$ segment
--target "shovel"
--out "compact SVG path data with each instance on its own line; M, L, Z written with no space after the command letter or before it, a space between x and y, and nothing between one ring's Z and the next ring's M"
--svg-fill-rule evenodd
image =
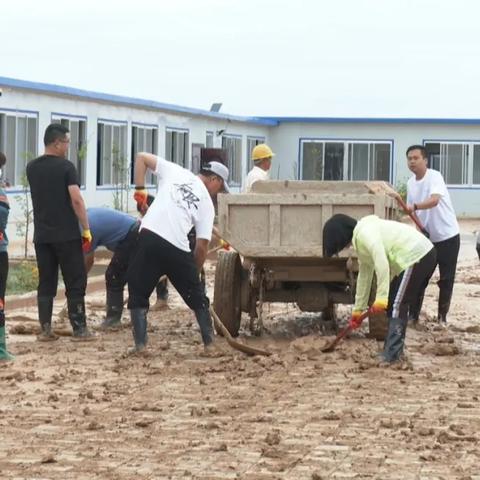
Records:
M410 218L415 224L420 231L429 239L429 234L422 224L418 218L414 213L409 211L406 204L400 195L389 185L385 182L373 182L375 183L366 182L365 184L372 193L376 193L383 192L391 197L395 198L400 207Z
M212 315L216 328L221 331L228 344L233 348L243 352L249 355L257 355L270 356L272 352L270 352L250 346L240 342L235 341L228 330L223 324L218 316L210 305L209 310L211 315Z
M353 330L353 326L349 324L340 331L334 340L326 344L320 351L324 353L329 353L334 351L338 343L349 333ZM362 321L369 316L370 313L368 309L366 312L362 313L358 319Z

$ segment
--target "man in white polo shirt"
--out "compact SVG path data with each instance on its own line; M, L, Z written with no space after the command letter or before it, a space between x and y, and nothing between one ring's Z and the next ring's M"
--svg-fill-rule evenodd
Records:
M412 145L407 150L408 167L415 174L407 181L407 202L409 210L415 213L425 228L437 252L437 261L439 268L440 278L438 282L439 289L438 310L438 322L446 323L451 300L455 276L457 260L460 244L459 227L447 187L441 173L433 169L428 168L428 155L425 147L418 145ZM428 284L428 278L416 304L410 306L410 317L414 322L418 321L420 311L423 301L424 291Z
M141 211L146 211L147 193L144 186L146 170L151 169L158 178L158 187L157 194L141 222L138 244L127 274L129 293L128 307L130 311L135 345L134 351L142 351L147 343L147 315L149 304L149 298L160 277L165 274L188 306L194 311L205 348L212 344L214 338L209 308L209 301L202 286L199 275L207 255L209 242L211 238L215 212L212 200L220 191L228 191L228 169L223 164L213 161L203 165L198 175L164 159L148 153L138 153L135 163L135 192L134 197ZM196 242L193 256L190 250L188 235L193 226L196 231Z

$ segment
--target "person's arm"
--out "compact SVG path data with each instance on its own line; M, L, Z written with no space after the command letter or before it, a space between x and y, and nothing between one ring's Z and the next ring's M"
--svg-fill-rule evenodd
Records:
M68 189L74 211L79 221L83 231L89 230L89 224L86 210L85 205L80 189L77 185L69 185Z
M145 176L148 169L149 169L155 172L157 167L158 157L152 154L144 152L141 152L136 155L135 161L134 172L134 178L135 186L144 188L145 182Z
M94 263L94 252L91 252L84 255L84 262L87 275L88 274L92 267Z
M194 258L199 272L200 272L206 259L208 251L209 240L204 239L200 238L197 238L196 241L194 253Z
M361 310L365 309L368 303L373 275L374 270L376 274L376 289L375 302L387 304L388 300L390 284L390 267L383 242L379 232L370 230L367 234L358 234L357 247L360 265L362 264L362 256L364 260L365 267L360 266L359 277L357 281L357 293L355 303L355 310Z
M432 194L429 198L421 202L419 202L407 205L407 209L408 208L410 212L414 212L417 210L427 210L433 208L437 206L442 196L439 194Z

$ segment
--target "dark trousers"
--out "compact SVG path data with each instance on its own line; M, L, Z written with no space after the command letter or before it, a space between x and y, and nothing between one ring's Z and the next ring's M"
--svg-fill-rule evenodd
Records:
M432 248L420 261L407 269L392 280L390 285L388 307L387 313L389 318L400 318L406 321L408 318L409 307L418 297L419 293L425 288L424 286L432 276L437 264L436 248Z
M460 245L460 235L456 235L444 241L433 243L437 254L437 264L439 268L440 279L437 283L439 288L438 311L438 317L446 319L450 306L455 276L457 261ZM410 317L417 321L419 316L423 302L424 294L434 270L426 280L419 291L418 299L414 300L410 308Z
M160 277L165 274L188 306L194 311L208 309L209 303L201 284L198 270L192 252L186 252L179 249L161 237L150 231L143 229L140 233L136 251L128 270L127 274L129 293L128 309L149 308L149 298L156 286Z
M8 251L0 252L0 328L5 326L4 305L6 286L8 276L9 266L8 253Z
M87 280L81 241L80 239L55 243L35 243L35 247L36 257L39 275L39 283L37 291L38 297L55 297L57 292L58 278L58 272L60 266L65 286L65 294L68 299L83 299L85 295Z
M123 240L119 242L105 273L106 286L108 291L123 292L124 287L127 282L127 273L130 262L133 257L136 248L138 236L139 224L137 223L132 227Z

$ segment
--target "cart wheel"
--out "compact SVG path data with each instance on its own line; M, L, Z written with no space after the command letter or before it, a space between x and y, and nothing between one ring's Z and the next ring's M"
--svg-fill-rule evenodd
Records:
M239 332L241 317L241 272L242 268L238 252L232 251L219 251L215 274L214 293L214 309L222 322L232 336L237 337ZM217 334L222 334L216 328Z
M369 337L380 341L385 340L388 330L388 319L386 313L381 313L369 316Z
M337 305L332 303L328 303L330 304L322 311L322 329L327 333L331 332L338 333L338 322L337 309Z

